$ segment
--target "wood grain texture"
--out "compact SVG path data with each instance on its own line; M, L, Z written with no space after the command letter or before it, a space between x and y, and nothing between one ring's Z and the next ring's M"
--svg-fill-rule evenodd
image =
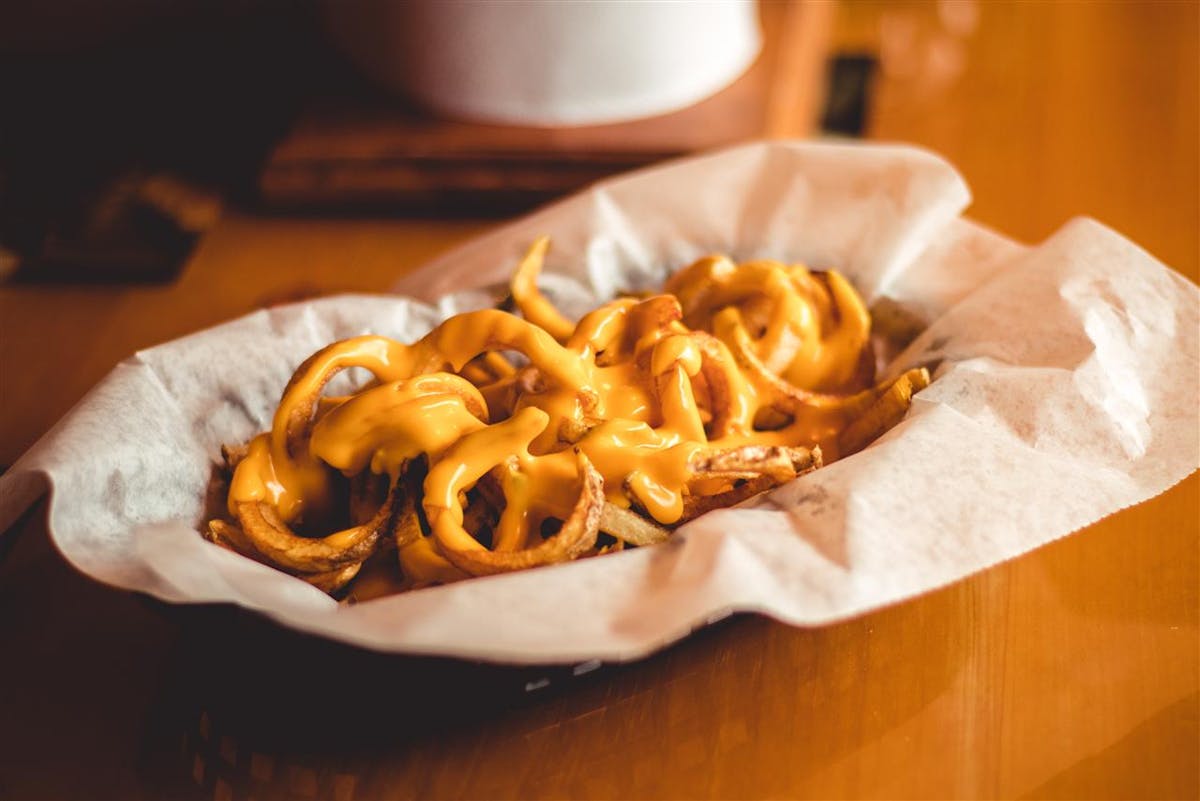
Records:
M751 616L729 620L641 663L554 681L542 690L513 694L510 673L463 673L418 661L361 665L369 691L356 699L365 731L330 725L311 732L310 714L245 703L238 714L223 687L263 665L238 659L256 638L232 630L221 645L204 626L164 616L133 598L95 586L67 569L43 540L40 515L30 516L13 552L0 563L0 627L6 643L0 672L0 797L588 798L1196 798L1200 773L1200 483L1194 475L1177 488L1076 534L935 593L841 624L805 631ZM842 6L835 34L843 49L862 48L884 56L869 126L874 138L917 142L946 154L975 190L974 217L1028 241L1038 241L1079 212L1096 215L1195 281L1198 267L1197 6L1191 3L1063 3L855 3ZM482 222L232 220L217 227L173 287L120 289L4 288L0 295L0 461L11 462L123 355L276 300L339 290L381 290L407 269L488 227ZM320 649L304 662L282 643L286 671L317 687L348 665ZM454 683L495 691L503 703L467 706L454 700ZM408 704L392 727L367 726L370 712ZM410 699L445 700L445 715Z

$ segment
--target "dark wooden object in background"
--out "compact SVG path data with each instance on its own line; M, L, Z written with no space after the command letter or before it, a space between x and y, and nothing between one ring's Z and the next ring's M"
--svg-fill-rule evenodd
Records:
M515 210L557 197L608 175L693 152L753 139L784 136L801 137L816 131L833 10L832 3L793 1L762 4L764 47L757 61L738 80L712 97L680 111L626 123L565 128L503 126L434 119L392 97L362 90L317 98L267 158L260 181L261 198L267 206L297 210L383 207L472 213Z

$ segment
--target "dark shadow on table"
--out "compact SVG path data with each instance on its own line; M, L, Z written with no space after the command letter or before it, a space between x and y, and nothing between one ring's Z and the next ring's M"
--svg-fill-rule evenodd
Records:
M229 607L170 608L187 633L177 642L147 730L141 767L149 798L423 798L436 797L543 798L619 795L626 797L731 797L788 795L809 775L914 716L945 691L958 673L970 636L954 629L965 620L909 605L885 610L872 618L816 630L793 629L759 617L738 616L719 623L644 661L628 665L531 667L498 666L446 659L381 655L286 631L255 615ZM883 671L905 676L903 692L884 693L868 718L851 718L843 710L859 708L869 675ZM917 634L930 645L917 665L911 661L911 642ZM962 609L966 605L953 599L937 608ZM784 774L768 768L786 763Z

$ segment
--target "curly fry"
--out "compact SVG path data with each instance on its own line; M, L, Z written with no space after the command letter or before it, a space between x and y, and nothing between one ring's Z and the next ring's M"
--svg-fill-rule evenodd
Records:
M921 368L874 386L869 314L843 276L767 260L736 264L725 256L707 256L671 277L664 293L617 298L570 324L536 288L549 240L535 241L512 276L511 302L524 318L495 308L450 317L410 346L372 335L330 344L304 362L285 389L270 429L244 446L222 449L232 473L228 509L239 525L212 520L203 536L217 544L290 573L332 594L347 589L367 559L393 546L408 589L529 568L664 542L674 528L709 510L736 504L820 467L823 460L857 452L898 422L930 378ZM342 397L323 396L330 379L349 367L366 368L372 382ZM338 529L323 537L299 532Z
M281 519L273 506L263 502L246 502L236 504L236 515L247 538L257 551L281 566L303 572L322 572L338 570L351 563L363 561L373 552L381 535L390 521L396 492L394 487L388 499L368 523L331 534L322 538L311 538L298 536Z
M566 342L576 327L560 314L545 298L537 287L536 279L540 272L549 244L549 238L544 236L537 239L529 249L514 273L510 285L510 293L517 307L527 320L543 329L560 342Z

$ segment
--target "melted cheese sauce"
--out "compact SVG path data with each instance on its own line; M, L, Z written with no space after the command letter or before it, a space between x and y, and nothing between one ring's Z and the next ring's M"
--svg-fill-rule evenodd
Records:
M775 430L756 430L755 421L771 405L763 384L741 370L730 349L735 343L714 328L714 317L735 308L757 353L770 369L804 390L852 389L869 336L869 318L848 282L833 272L820 281L803 268L758 261L738 268L722 257L709 257L677 274L667 285L674 295L618 300L592 311L570 329L554 321L557 311L536 305L536 269L522 269L513 290L533 298L532 315L558 329L551 333L525 319L494 309L452 316L412 346L369 335L336 343L302 364L284 393L270 431L255 438L235 471L229 495L230 509L244 501L265 501L275 506L285 523L315 523L333 517L338 473L350 476L367 470L396 480L409 462L424 456L429 464L422 502L432 528L463 533L456 547L484 548L462 530L464 494L489 474L497 478L507 504L494 531L492 547L497 551L522 549L537 539L542 521L567 518L579 496L577 447L603 477L606 499L624 507L635 503L661 524L672 524L682 516L694 456L704 450L755 443L810 447L832 438L847 422L845 410L836 407L796 410ZM401 561L417 581L442 581L458 574L427 540L402 548ZM496 380L476 385L457 374L478 355L516 350L529 364L513 371L490 356ZM372 372L376 382L344 399L321 398L331 376L351 365ZM437 524L441 515L450 515L456 527Z

